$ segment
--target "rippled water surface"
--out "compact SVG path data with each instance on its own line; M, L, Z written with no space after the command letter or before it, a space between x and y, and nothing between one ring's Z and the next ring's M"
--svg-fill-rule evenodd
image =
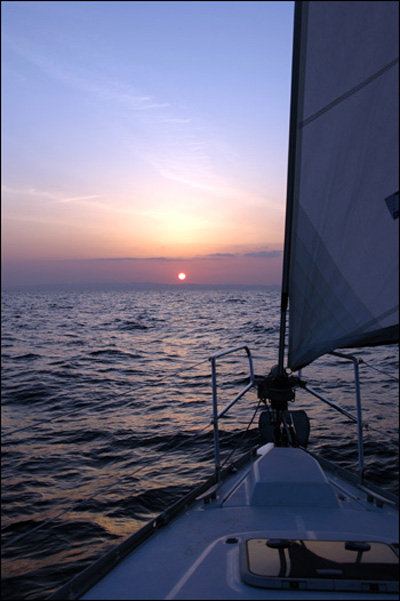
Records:
M200 480L212 474L213 458L211 384L209 355L246 343L253 353L256 374L265 375L276 362L279 322L279 292L256 289L242 290L191 290L183 287L175 290L142 291L2 293L2 599L43 599L116 542L134 531ZM365 433L366 472L368 479L396 493L398 489L398 383L398 352L396 346L354 351L364 362L360 365L364 421L370 426ZM357 469L356 428L347 419L314 398L298 392L295 405L306 409L311 421L310 448L352 470ZM302 373L310 385L350 411L355 412L352 365L333 357L317 361ZM221 424L222 457L226 458L235 449L242 450L258 440L254 421L244 437L241 433L253 415L257 402L256 393L250 392ZM221 407L248 383L248 359L244 352L226 357L218 363L219 402Z

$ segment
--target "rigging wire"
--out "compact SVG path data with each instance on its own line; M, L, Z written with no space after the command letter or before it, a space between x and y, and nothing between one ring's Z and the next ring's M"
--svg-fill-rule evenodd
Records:
M399 378L392 375L370 364L366 361L363 359L359 359L359 363L364 365L369 368L378 372L384 375L389 379L397 383L399 383Z
M3 549L17 542L48 525L64 515L91 501L100 495L105 493L110 489L118 485L121 481L125 479L126 475L117 480L112 482L99 490L89 497L78 501L51 518L49 518L43 522L25 532L18 535L1 545ZM17 432L59 419L78 412L85 407L80 408L49 419L38 421L31 425L8 432L4 435L10 435ZM191 363L188 367L180 369L157 379L157 383L161 381L176 375L184 371L200 365L209 361L208 358L195 363ZM211 420L196 432L193 438L187 439L182 441L174 447L174 451L178 450L183 445L190 441L191 442L203 433L208 428L214 423ZM146 468L150 467L153 463L148 463L140 466L131 473L131 477L139 473ZM145 383L136 387L132 392L135 392L140 389L150 385ZM254 419L258 406L247 428L248 429ZM10 526L7 526L0 531L3 532ZM119 393L117 396L118 397L127 393Z
M248 431L252 424L254 420L258 410L261 405L261 400L259 400L255 410L246 428L242 433L235 446L227 457L221 465L221 468L225 466L232 456L236 451L239 445Z
M17 542L48 525L64 515L91 501L100 495L105 493L112 488L116 486L126 478L126 473L124 476L100 489L89 497L78 501L51 518L49 518L40 524L23 533L22 533L11 539L2 545L2 549L3 549ZM212 425L210 422L198 430L192 438L183 440L174 447L174 452L189 441L192 442L208 428ZM136 475L146 468L151 467L154 463L148 463L140 466L129 475L131 477ZM9 526L7 526L0 531L4 532Z
M2 545L3 549L16 543L53 522L64 515L91 501L100 495L105 493L112 488L118 485L123 480L126 478L126 474L118 480L112 482L99 490L89 497L78 501L51 518L49 518L40 524L23 533L22 533L11 539ZM196 432L194 436L189 439L183 440L173 448L175 452L177 450L183 445L189 442L193 443L195 439L205 432L205 430L213 425L213 420L211 420ZM240 442L245 434L249 429L253 422L260 405L260 400L246 429L242 434L240 439L225 461L223 465L227 464L226 463L237 449ZM131 477L136 475L146 468L150 467L155 463L148 463L140 466L130 474ZM195 364L195 366L209 360L207 359ZM9 527L7 526L1 530L2 532Z
M2 545L3 549L17 542L48 525L64 515L91 501L100 495L105 493L112 488L118 485L127 476L125 475L119 479L110 483L89 497L78 501L51 518L48 519L27 531L16 536ZM33 424L8 432L4 433L3 436L9 436L15 433L69 416L87 408L87 406L44 420L37 421ZM245 430L241 435L240 439L224 461L221 467L225 465L236 451L240 443L252 424L254 420L260 405L260 400ZM188 367L180 369L157 379L157 383L177 375L183 371L191 369L209 361L208 358L195 363L191 363ZM212 420L197 431L193 438L184 440L173 448L177 451L182 445L193 441L212 425ZM147 386L152 386L148 383L143 383L131 391L117 394L116 398L127 394L131 394ZM149 463L140 466L130 474L131 477L139 473L153 464ZM383 374L390 378L390 376L381 370L370 365L365 360L361 359L360 363ZM364 423L363 426L368 430L379 430L368 424ZM399 382L397 378L391 377L394 381ZM9 526L6 526L2 531L6 530Z
M32 424L6 432L2 433L2 437L10 436L16 433L30 429L46 423L52 422L75 414L85 409L87 410L88 406L86 405L57 416L37 421ZM177 375L183 371L189 370L202 364L208 362L208 358L195 363L192 363L188 366L180 369L173 372L157 378L157 383ZM135 387L134 389L127 392L116 393L113 399L117 399L123 396L130 395L141 389L152 386L147 382Z

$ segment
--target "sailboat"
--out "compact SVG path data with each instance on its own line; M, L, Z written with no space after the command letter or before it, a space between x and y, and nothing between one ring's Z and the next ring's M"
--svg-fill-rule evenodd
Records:
M398 599L398 497L368 483L364 478L361 401L358 383L358 359L350 349L398 342L398 113L398 1L295 2L286 220L279 345L276 364L262 377L254 375L251 351L245 344L210 356L212 376L212 421L214 429L215 470L212 476L49 597L57 599ZM307 451L310 428L306 412L290 409L299 388L349 415L357 423L359 468L355 475ZM247 393L255 392L260 407L259 422L262 444L225 468L220 465L219 420ZM302 369L329 352L355 365L356 416L319 394L302 379ZM249 364L249 380L243 390L221 410L217 402L217 364L225 355L244 352Z

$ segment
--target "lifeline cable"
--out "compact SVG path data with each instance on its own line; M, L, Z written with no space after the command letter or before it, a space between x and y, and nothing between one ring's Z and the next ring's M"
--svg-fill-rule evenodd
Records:
M80 412L81 410L89 408L86 404L85 406L70 411L61 415L56 416L46 419L37 421L32 424L7 432L1 434L3 437L12 435L19 432L38 426L42 424L52 422ZM185 371L192 368L204 363L208 362L208 359L204 359L196 363L191 364L187 368L182 368L174 372L161 377L157 378L157 383L164 380L177 375L182 371ZM125 395L130 395L143 388L152 386L147 382L137 386L137 387L132 390L128 392L116 393L114 396L115 399Z
M2 544L2 549L3 549L15 543L47 525L53 522L60 517L67 513L74 510L78 507L92 500L102 493L106 492L111 488L117 485L126 478L126 474L118 480L112 482L89 497L78 501L55 516L46 520L42 523L19 535ZM191 442L208 428L212 424L208 423L197 431L194 437L190 439ZM145 465L140 466L129 475L132 477L144 469L154 464L150 463ZM174 451L180 448L183 444L187 443L189 439L188 439L182 441L174 447ZM1 530L3 531L9 526L7 526ZM13 559L12 557L7 559Z

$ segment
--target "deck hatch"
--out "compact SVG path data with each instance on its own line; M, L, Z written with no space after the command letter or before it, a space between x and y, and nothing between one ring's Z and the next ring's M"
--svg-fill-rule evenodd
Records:
M398 556L393 547L385 543L364 541L330 541L253 538L243 542L240 550L241 576L243 581L253 586L272 589L296 589L300 590L384 592L392 593L398 591Z

